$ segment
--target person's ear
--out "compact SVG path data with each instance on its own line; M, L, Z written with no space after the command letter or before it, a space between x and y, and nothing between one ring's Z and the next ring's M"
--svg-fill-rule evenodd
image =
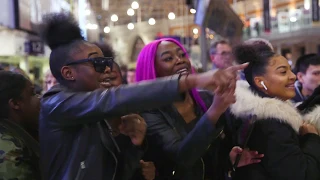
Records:
M20 101L18 101L14 99L10 98L12 99L9 99L8 103L10 108L16 110L20 110L21 109L21 105Z
M297 76L297 78L300 83L304 83L304 79L303 78L304 74L302 72L298 72L296 78Z
M263 91L263 90L267 91L268 90L268 86L266 82L262 76L257 76L254 78L254 82L255 84L259 89Z
M63 78L66 80L72 81L75 80L75 73L73 69L71 67L67 66L63 66L61 69L61 73Z

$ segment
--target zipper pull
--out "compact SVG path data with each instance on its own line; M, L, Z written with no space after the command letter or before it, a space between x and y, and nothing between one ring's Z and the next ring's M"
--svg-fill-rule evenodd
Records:
M83 160L80 164L81 169L85 169L86 168L85 163Z

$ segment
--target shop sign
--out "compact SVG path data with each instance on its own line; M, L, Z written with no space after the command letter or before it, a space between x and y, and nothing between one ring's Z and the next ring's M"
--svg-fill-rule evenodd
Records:
M44 46L43 42L39 41L27 41L29 42L25 42L24 47L25 45L25 53L34 55L39 54L43 54L44 52Z

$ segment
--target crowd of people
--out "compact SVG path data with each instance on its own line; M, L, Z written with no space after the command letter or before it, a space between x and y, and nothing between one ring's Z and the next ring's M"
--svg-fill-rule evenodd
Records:
M92 43L85 40L77 23L71 15L62 13L46 15L41 26L41 38L51 48L50 61L50 69L45 76L44 93L40 96L35 91L35 87L25 74L2 69L0 73L0 102L2 109L0 113L0 179L35 180L103 180L227 180L231 179L266 180L320 180L320 139L319 135L320 123L319 93L320 89L320 57L315 54L304 55L298 59L294 71L285 57L275 53L271 43L262 39L251 39L233 47L226 41L217 41L210 50L211 59L214 65L212 70L202 73L196 73L192 68L187 51L178 41L168 38L156 40L146 45L139 54L135 69L126 69L114 61L115 54L110 44Z

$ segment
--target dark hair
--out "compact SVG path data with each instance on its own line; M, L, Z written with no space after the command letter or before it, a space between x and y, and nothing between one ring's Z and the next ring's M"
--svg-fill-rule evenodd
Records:
M263 43L265 42L257 42L250 45L258 52L266 52L270 51L268 52L273 52L272 48L268 45L266 44Z
M1 65L0 63L1 67L5 68L10 67L10 64L8 63L1 63Z
M310 65L320 65L320 56L318 56L315 54L306 54L308 55L304 55L300 57L299 57L296 63L296 65L294 69L294 73L303 72L301 73L306 73L306 72Z
M267 40L262 38L252 38L243 42L245 43L243 44L255 46L258 45L263 45L260 47L264 47L262 48L272 51L274 51L273 48L272 44ZM267 46L264 46L265 45Z
M9 114L9 107L8 103L10 99L17 99L21 98L21 95L26 86L26 84L28 80L27 78L20 74L8 71L0 71L0 118L8 118Z
M236 46L233 53L236 60L239 64L247 63L248 62L249 63L248 67L244 70L245 77L248 82L250 85L255 87L255 85L253 81L253 78L258 75L262 75L266 73L266 68L268 64L270 59L275 56L275 53L269 50L270 48L266 45L256 45L254 46L241 44L243 45Z
M74 50L78 49L81 43L85 43L84 38L81 34L81 30L78 25L76 21L72 15L67 13L51 13L53 14L48 14L43 17L43 22L41 25L41 30L40 35L44 42L49 46L52 51L50 55L50 68L53 75L57 80L61 84L65 84L65 81L61 73L61 68L65 65L66 61L70 60L72 59L71 55Z
M104 57L115 57L115 53L114 50L110 44L106 43L99 43L95 42L94 44L100 48L102 52ZM117 69L120 73L122 79L121 71L121 69L119 65L119 64L114 61L114 65L115 64Z
M217 49L216 51L216 49L219 44L225 44L229 45L229 43L225 40L221 40L216 42L211 46L210 50L210 54L216 54Z
M99 43L95 42L97 43L93 43L100 48L105 58L106 57L115 57L115 53L114 50L110 44L106 43Z

